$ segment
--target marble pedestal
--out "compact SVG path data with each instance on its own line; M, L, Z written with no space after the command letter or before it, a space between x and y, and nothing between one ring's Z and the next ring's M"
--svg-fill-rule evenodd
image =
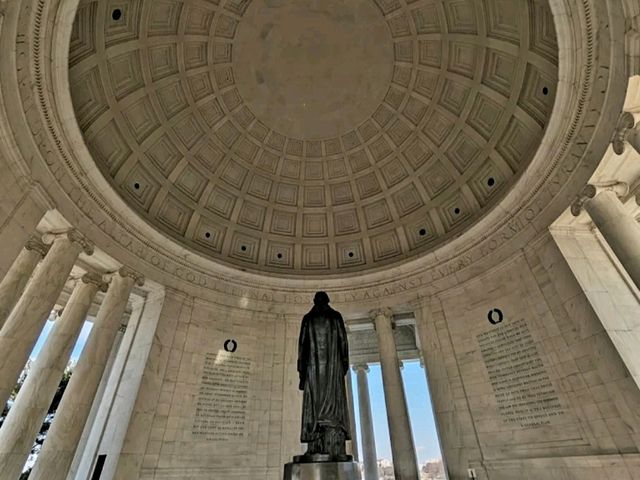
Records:
M358 464L352 461L352 459L349 455L347 461L309 461L313 460L307 456L294 457L294 462L285 464L283 480L361 480Z

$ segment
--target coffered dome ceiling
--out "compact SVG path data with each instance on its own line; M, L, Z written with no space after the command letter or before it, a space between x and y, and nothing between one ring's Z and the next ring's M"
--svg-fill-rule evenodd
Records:
M468 228L503 197L527 166L539 144L552 109L558 74L558 51L553 23L547 2L531 0L82 0L74 25L69 58L71 91L77 120L95 162L123 199L151 224L184 245L221 262L249 270L305 275L360 271L395 264L430 251Z

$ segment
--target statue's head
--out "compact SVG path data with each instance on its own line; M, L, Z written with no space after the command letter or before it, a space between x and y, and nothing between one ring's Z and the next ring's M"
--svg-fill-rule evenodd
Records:
M314 300L314 305L322 306L327 305L331 302L327 293L322 291L320 291L315 293Z

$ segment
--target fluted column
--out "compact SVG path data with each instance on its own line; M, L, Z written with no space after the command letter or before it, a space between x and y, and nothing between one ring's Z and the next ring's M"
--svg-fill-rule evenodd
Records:
M35 438L47 413L88 313L94 297L99 288L107 289L100 276L95 274L87 274L77 283L61 317L55 322L53 328L18 394L0 431L0 480L14 480L19 477L22 469L28 457Z
M100 308L93 327L55 416L37 461L30 475L30 479L62 480L66 478L83 431L85 423L90 413L93 401L105 368L134 284L142 285L145 279L127 268L122 268L113 278L108 292Z
M346 377L346 387L348 406L349 413L350 419L351 441L351 453L355 461L359 460L358 446L357 441L357 434L356 430L355 417L353 395L353 389L351 376L350 372L347 372Z
M29 282L24 292L0 332L0 405L4 405L9 397L21 371L22 371L47 319L59 296L78 256L83 249L89 256L93 251L93 246L80 234L74 230L64 234L56 235L48 253Z
M586 185L580 197L572 204L571 210L574 215L578 215L583 207L586 211L635 284L640 288L640 225L624 206L618 197L626 195L629 187L623 183L613 183L605 186Z
M378 480L378 475L377 456L369 392L367 375L369 370L367 364L360 364L353 367L357 377L357 382L359 406L361 435L362 445L364 473L364 480Z
M419 480L417 461L405 395L393 332L393 326L391 312L387 310L381 310L373 313L378 340L384 390L395 476L396 480Z
M0 284L0 330L22 294L29 279L38 263L45 255L49 248L37 237L32 236L28 241L12 265Z

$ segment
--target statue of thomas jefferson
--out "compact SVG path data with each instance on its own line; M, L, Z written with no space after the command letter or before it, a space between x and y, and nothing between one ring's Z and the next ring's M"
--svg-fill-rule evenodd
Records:
M351 438L349 416L346 396L345 377L349 367L348 346L346 331L341 314L329 307L329 296L324 292L316 292L314 299L314 306L303 318L299 339L298 369L300 380L299 389L304 391L302 417L301 442L309 444L305 457L328 455L328 461L349 461L352 459L346 455L345 442Z

